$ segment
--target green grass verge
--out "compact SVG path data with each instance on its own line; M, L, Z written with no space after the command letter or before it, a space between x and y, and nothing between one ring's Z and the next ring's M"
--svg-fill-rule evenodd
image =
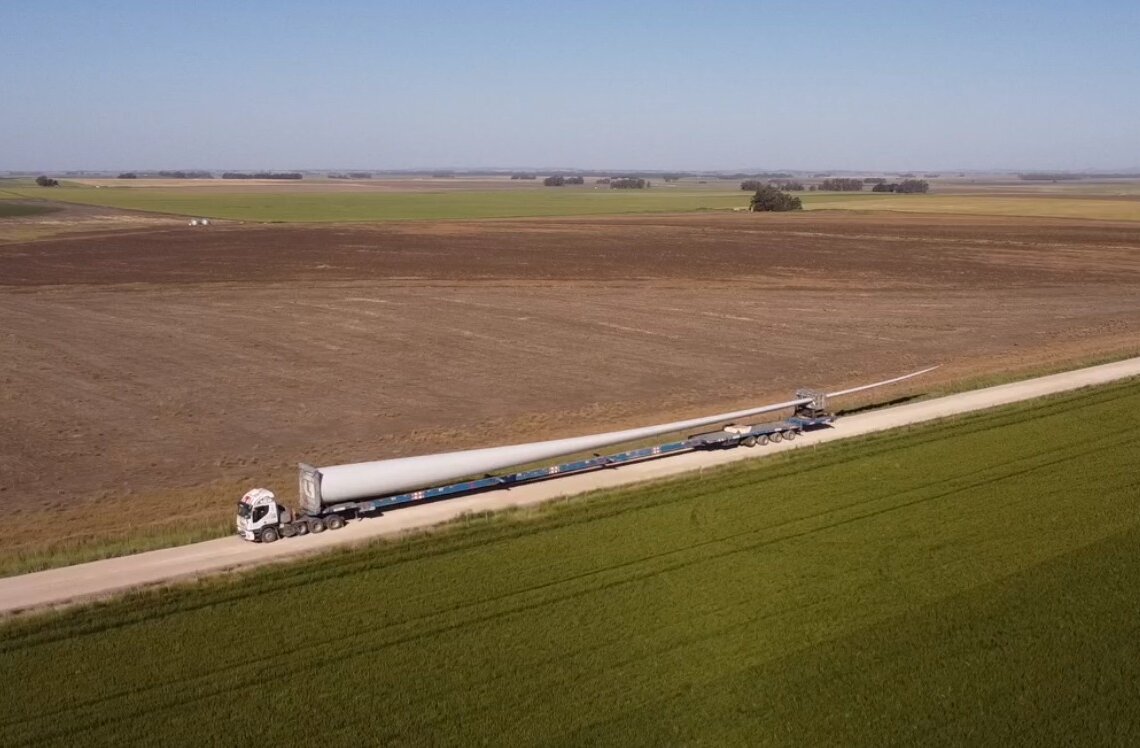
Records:
M50 546L30 549L0 550L0 578L109 558L195 543L226 536L234 532L234 518L219 514L209 521L181 523L168 527L136 529L126 534L111 536L94 534L87 537L55 543ZM177 501L172 499L172 505L177 505Z
M1140 382L1131 382L879 436L827 445L689 478L456 525L444 531L198 585L133 596L98 606L14 621L0 628L0 665L10 685L0 703L0 742L58 744L313 742L324 744L797 744L1124 743L1140 729L1140 604L1140 501Z

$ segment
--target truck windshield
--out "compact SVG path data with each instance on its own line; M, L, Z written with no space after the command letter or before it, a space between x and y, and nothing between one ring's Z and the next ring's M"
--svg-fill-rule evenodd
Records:
M245 518L249 517L251 513L251 506L242 502L239 502L238 507L237 513L239 517Z

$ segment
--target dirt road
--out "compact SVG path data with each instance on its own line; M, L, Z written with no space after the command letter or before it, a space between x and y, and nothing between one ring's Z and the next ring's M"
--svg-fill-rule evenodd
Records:
M751 450L742 448L720 452L701 452L438 503L393 511L382 517L356 522L339 531L287 540L270 545L250 543L234 537L0 579L0 614L97 598L136 587L201 576L222 571L274 562L434 525L467 513L530 505L560 497L680 474L785 450L941 418L1140 375L1140 357L1123 361L845 417L829 429L805 435L796 440Z

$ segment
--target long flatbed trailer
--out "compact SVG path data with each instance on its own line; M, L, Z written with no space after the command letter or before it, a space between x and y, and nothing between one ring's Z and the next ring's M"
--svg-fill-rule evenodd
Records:
M829 398L856 393L910 379L934 368L832 393L809 389L797 389L794 400L711 416L589 436L317 468L307 464L299 465L299 511L281 505L272 491L258 487L247 492L238 503L236 534L250 541L272 542L276 539L343 527L347 520L381 513L385 510L511 487L695 451L752 447L795 437L801 432L827 426L835 419L828 409ZM495 475L492 471L578 454L622 443L633 443L719 424L729 423L718 430L693 434L684 438L606 455L599 454L552 465ZM736 426L737 421L785 409L793 408L793 415L781 421ZM486 471L483 477L455 480Z
M620 466L695 451L761 446L786 439L790 441L802 432L830 425L835 418L829 414L820 413L814 416L797 415L781 421L740 427L728 426L721 430L690 436L681 440L604 455L598 455L565 463L496 476L491 476L389 496L328 506L324 510L324 517L335 513L349 518L411 504L452 498L495 489L508 488L558 477ZM301 465L302 473L309 466Z

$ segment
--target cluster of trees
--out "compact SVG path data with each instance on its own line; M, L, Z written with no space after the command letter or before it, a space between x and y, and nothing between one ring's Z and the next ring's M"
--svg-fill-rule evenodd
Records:
M784 191L805 191L805 186L797 181L782 181L768 180L767 182L757 179L750 179L741 182L740 188L744 191L755 192L767 186L771 186Z
M181 170L171 171L164 170L155 172L144 172L143 176L173 179L214 179L214 174L207 171L185 171ZM140 175L136 172L125 172L119 174L117 178L122 179L137 179Z
M554 175L544 179L543 184L548 187L553 186L576 185L584 184L584 178L580 176L570 176Z
M789 194L773 186L765 185L757 189L750 202L750 210L754 212L780 212L802 210L802 202L800 198Z
M537 177L533 174L517 173L519 174L512 174L510 178L512 180L535 180Z
M927 193L929 190L929 183L924 180L909 179L898 183L883 183L877 184L873 187L872 192L885 192L911 194L920 193Z
M160 171L156 172L156 176L161 178L180 179L210 179L214 178L213 173L206 171L188 170L190 171L177 170L175 171Z
M793 177L793 174L786 172L760 172L758 173L738 173L726 175L720 175L719 178L729 180L747 179L758 180L768 180L789 179Z
M41 175L36 178L35 183L42 187L55 187L59 186L58 180Z
M830 191L861 191L863 188L863 180L855 178L829 178L823 180L819 186L819 190Z
M373 174L370 172L350 172L346 173L331 173L326 176L330 179L369 179L373 178Z
M299 172L256 172L252 173L236 172L225 172L222 176L223 179L268 179L291 180L298 180L303 179L303 174Z
M609 185L611 189L645 189L651 187L651 183L647 180L641 178L629 177L615 178L610 180Z

